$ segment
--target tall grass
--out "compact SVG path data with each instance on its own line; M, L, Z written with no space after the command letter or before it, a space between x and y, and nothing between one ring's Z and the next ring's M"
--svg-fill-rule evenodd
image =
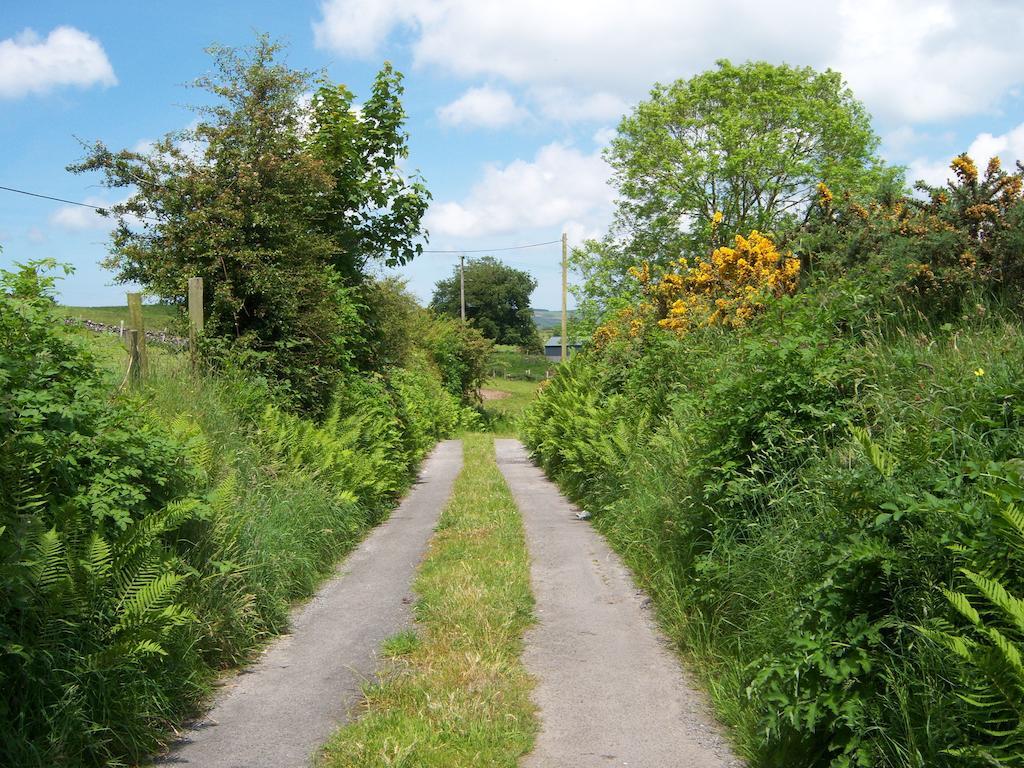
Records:
M985 560L998 552L1008 564L1006 589L1020 593L1024 563L996 532L997 504L987 495L1024 451L1023 335L1016 317L990 302L956 323L929 323L917 314L854 313L857 297L835 291L783 301L776 313L747 331L729 335L711 329L679 341L661 333L573 360L545 390L526 416L524 434L535 455L585 507L654 596L660 618L710 690L721 717L731 725L740 750L755 766L950 766L964 764L954 752L978 737L979 715L960 695L959 663L914 629L939 617L956 620L940 589L956 583L956 543Z

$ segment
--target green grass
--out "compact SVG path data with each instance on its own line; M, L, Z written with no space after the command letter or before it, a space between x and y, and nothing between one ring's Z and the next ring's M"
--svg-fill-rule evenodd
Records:
M366 686L362 717L338 731L326 746L319 765L325 768L369 768L377 766L416 768L448 768L452 766L517 766L519 758L531 748L538 723L529 696L532 683L520 661L523 632L532 621L533 600L529 589L529 568L520 516L495 462L491 435L470 434L465 437L465 465L416 581L418 630L416 639L404 632L384 644L391 659L378 684Z
M504 435L509 435L515 433L516 421L525 409L533 400L540 386L540 382L508 380L497 378L490 378L485 383L484 388L501 392L509 393L509 397L483 401L483 408L488 417L492 432Z
M530 355L521 353L515 346L505 345L496 345L489 359L488 368L493 377L532 381L540 381L545 379L548 371L553 371L557 364L551 362L543 355Z
M75 319L84 320L116 326L122 321L128 322L127 306L107 306L89 307L61 306L57 310L62 316ZM181 320L178 308L172 306L156 304L145 304L143 308L143 320L148 330L173 331L180 324Z
M71 328L70 331L85 340L97 361L102 367L110 372L114 387L122 381L126 372L129 358L125 340L114 334L94 332L84 328ZM172 350L161 344L147 343L147 350L149 363L150 379L155 381L164 377L174 377L189 373L189 359L187 355Z

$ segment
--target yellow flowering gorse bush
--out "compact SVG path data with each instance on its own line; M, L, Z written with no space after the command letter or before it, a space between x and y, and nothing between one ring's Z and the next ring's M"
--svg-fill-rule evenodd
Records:
M770 238L755 230L747 237L736 235L734 247L720 247L713 252L708 260L690 264L685 258L677 261L678 271L667 273L653 289L657 304L666 308L665 316L657 322L662 327L683 333L695 326L719 325L729 327L741 327L763 310L768 299L792 293L796 290L800 272L799 259L781 256Z
M742 327L763 310L770 298L795 293L800 275L799 259L781 255L770 238L755 230L748 236L736 235L733 247L716 248L707 260L693 261L684 258L677 261L658 279L654 278L648 263L629 269L630 273L640 284L645 297L636 306L624 308L612 320L598 328L593 337L596 346L601 347L624 334L633 337L641 335L644 329L654 324L682 335L692 328L706 326Z

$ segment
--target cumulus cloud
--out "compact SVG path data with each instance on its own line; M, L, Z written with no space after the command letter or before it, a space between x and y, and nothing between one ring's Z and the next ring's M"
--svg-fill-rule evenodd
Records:
M967 153L980 168L984 168L992 157L998 157L1005 169L1012 170L1018 160L1024 163L1024 122L1002 134L996 135L986 132L980 133L972 140L967 149ZM953 156L941 159L934 159L922 157L916 158L908 164L907 178L911 181L922 180L931 185L939 186L954 178L950 165Z
M485 86L470 89L453 102L438 108L437 115L441 123L452 126L479 126L489 128L498 128L521 122L529 116L529 112L518 104L508 91Z
M95 85L113 86L117 81L112 66L101 44L93 37L73 27L62 26L55 29L44 39L29 28L14 37L0 41L0 98L16 98L33 93L45 93L59 86L89 87Z
M112 214L104 216L94 208L75 205L64 205L53 211L49 218L50 224L66 231L77 232L93 230L104 230L109 231L113 229L117 220ZM100 197L92 196L87 196L82 202L89 206L93 206L109 210L112 206L126 202L129 198L114 202ZM127 217L128 222L136 227L143 224L136 216L132 215Z
M462 201L441 202L432 206L427 217L427 226L431 233L443 237L470 238L539 229L562 229L572 222L578 230L597 231L607 218L612 207L612 192L607 183L611 171L598 153L586 154L572 147L556 142L540 148L532 160L516 160L505 165L492 164L485 167L482 178Z
M622 98L612 93L604 92L587 93L577 92L565 87L534 87L529 93L538 104L539 110L544 117L563 122L600 122L619 119L629 108L628 103Z
M883 0L844 0L837 4L790 0L762 4L741 0L693 0L684 9L674 0L623 3L612 0L567 0L555 4L545 0L476 0L323 0L314 32L318 45L347 55L372 56L397 31L410 41L415 64L466 78L499 79L531 89L568 89L589 108L578 112L579 119L607 119L615 99L627 104L642 97L654 80L668 81L706 70L721 56L736 60L761 59L839 69L875 115L898 120L934 121L992 110L1007 91L1024 81L1024 49L1018 42L1024 32L1024 6L1002 0L908 0L899 4Z
M112 229L115 220L109 216L104 216L94 209L80 206L66 205L58 208L50 215L49 220L51 224L59 228L70 231L82 231L98 229ZM99 207L110 206L110 202L91 195L83 200L85 204Z

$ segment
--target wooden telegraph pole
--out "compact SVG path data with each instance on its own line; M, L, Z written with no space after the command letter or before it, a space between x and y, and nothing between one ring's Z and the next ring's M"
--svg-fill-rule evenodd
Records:
M562 305L561 328L561 360L564 362L567 358L567 255L567 234L563 232L561 240L562 240Z
M148 373L148 357L146 345L145 329L142 312L141 293L128 293L127 298L129 321L129 327L138 332L137 345L137 375L145 378Z
M464 263L465 259L464 254L460 254L460 295L461 317L464 326L466 322L465 286L464 273Z

